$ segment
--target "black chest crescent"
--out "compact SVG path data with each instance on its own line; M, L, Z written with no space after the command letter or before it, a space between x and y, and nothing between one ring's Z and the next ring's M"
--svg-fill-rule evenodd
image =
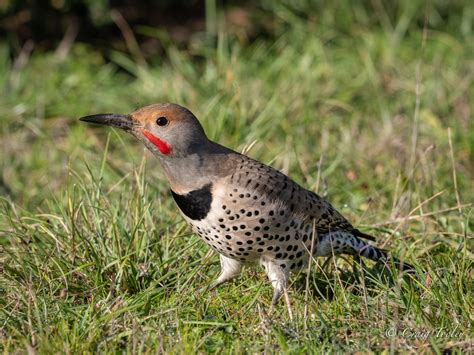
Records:
M171 190L172 195L176 203L182 212L189 218L193 220L201 220L205 218L209 212L211 206L212 200L212 194L211 192L212 184L207 184L201 188L190 192L186 194L182 195L178 194Z

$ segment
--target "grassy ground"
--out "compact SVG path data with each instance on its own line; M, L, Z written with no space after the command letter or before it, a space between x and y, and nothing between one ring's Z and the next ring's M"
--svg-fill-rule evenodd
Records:
M405 1L393 14L375 1L367 7L342 5L323 9L307 2L265 2L260 9L269 35L252 41L221 23L214 39L209 32L184 51L168 44L165 56L139 66L130 54L112 52L108 61L87 45L76 43L65 60L50 53L37 53L23 61L10 62L8 48L0 45L0 117L1 166L0 187L0 343L6 353L27 350L41 352L192 352L282 352L382 350L405 349L412 351L473 350L474 274L472 204L474 196L473 58L472 5L457 1L446 18L443 9ZM144 104L171 101L188 106L200 119L210 137L239 151L251 148L248 154L290 174L297 182L324 195L356 225L377 236L377 243L417 266L417 274L404 280L396 271L391 275L369 261L364 268L347 258L315 261L309 274L294 275L290 294L296 319L290 322L283 303L267 316L272 292L261 269L247 269L241 278L210 293L197 292L219 274L218 257L187 228L174 205L156 160L124 133L78 123L78 116L101 112L128 112ZM142 33L163 36L157 30L141 28ZM210 28L216 18L208 17Z

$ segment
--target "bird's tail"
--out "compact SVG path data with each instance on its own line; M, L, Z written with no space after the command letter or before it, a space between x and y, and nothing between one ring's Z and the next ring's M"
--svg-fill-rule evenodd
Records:
M374 261L381 261L387 264L393 263L399 269L403 271L413 271L414 267L411 265L400 260L390 256L387 251L376 247L360 239L352 233L340 231L318 235L318 243L316 247L316 256L326 256L342 254L358 255Z
M413 271L416 269L412 265L403 261L399 260L399 259L389 255L387 251L374 246L369 244L362 241L366 245L359 250L357 254L375 261L381 261L389 265L392 261L396 268L402 271Z

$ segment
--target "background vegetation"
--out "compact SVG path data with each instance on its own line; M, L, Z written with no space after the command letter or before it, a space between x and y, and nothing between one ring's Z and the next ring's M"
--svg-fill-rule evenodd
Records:
M4 352L190 352L282 352L382 350L405 349L411 351L473 351L474 268L473 257L474 140L472 112L474 64L473 5L471 1L399 1L327 2L301 0L262 1L239 6L212 1L155 5L145 1L135 8L129 2L50 1L34 9L30 2L0 1L2 37L0 52L0 344ZM174 205L157 161L123 132L80 124L78 116L102 112L124 113L154 102L178 102L190 108L200 119L210 137L284 171L301 184L325 196L356 225L377 236L377 244L418 266L416 275L407 279L371 263L364 266L345 258L315 261L309 274L295 275L290 293L296 320L290 322L283 303L268 315L272 289L261 270L246 270L241 278L210 293L197 292L219 273L218 259L185 225Z

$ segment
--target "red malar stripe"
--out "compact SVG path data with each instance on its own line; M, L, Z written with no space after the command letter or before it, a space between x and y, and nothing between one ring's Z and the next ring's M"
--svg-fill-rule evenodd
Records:
M165 142L161 140L150 132L146 130L143 130L143 133L147 139L159 149L161 153L166 155L170 153L171 151L171 147Z

